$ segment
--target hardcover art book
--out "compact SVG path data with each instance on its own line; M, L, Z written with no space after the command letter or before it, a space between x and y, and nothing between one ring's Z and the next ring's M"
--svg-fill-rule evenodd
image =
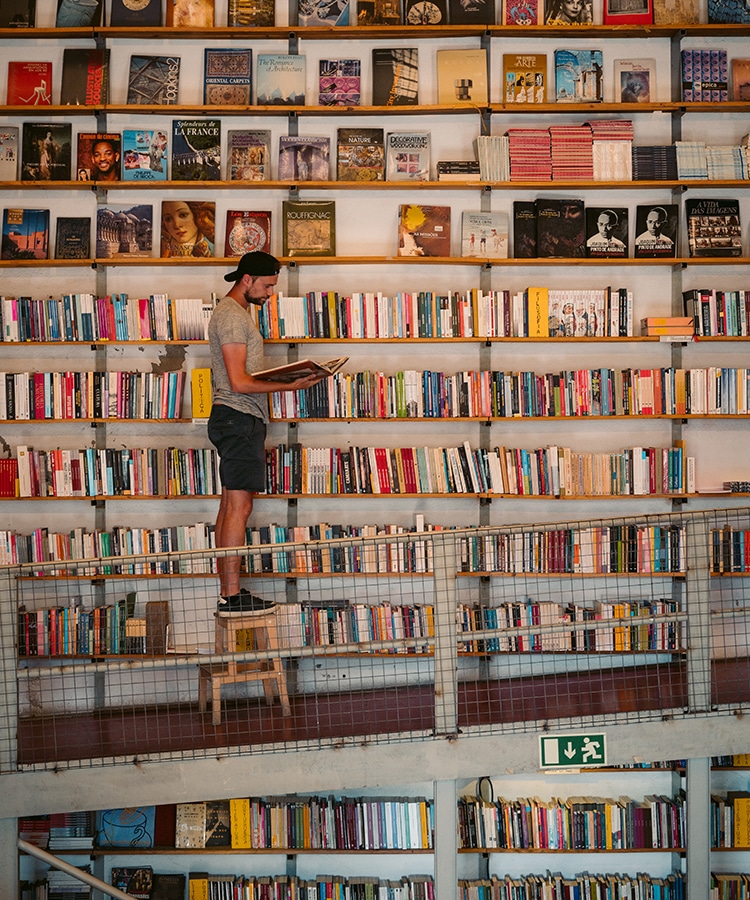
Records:
M214 24L214 0L166 0L166 26L178 29L185 28L212 28Z
M136 900L150 900L153 883L153 872L150 866L135 868L112 867L111 876L111 884L120 890L127 893Z
M227 180L236 181L262 181L271 179L271 169L270 152L271 134L270 130L246 130L237 129L227 131Z
M481 212L463 211L462 216L461 249L461 257L492 258L508 258L508 215L504 212Z
M227 26L232 27L273 27L275 23L275 5L274 0L228 0L228 9Z
M204 119L173 120L172 140L171 181L217 181L221 179L221 124L220 119Z
M154 873L151 892L148 900L184 900L186 885L186 878L185 874L177 873Z
M0 28L21 28L34 27L35 23L35 16L36 0L0 0Z
M90 255L90 241L91 221L90 217L78 217L58 216L56 222L55 251L54 256L58 259L88 259Z
M167 132L160 130L134 129L125 129L122 136L122 181L167 181L168 141Z
M502 19L502 23L506 25L537 25L543 23L543 5L542 0L503 0L502 8L503 10Z
M330 181L330 138L326 136L287 136L282 135L279 139L278 180L305 181Z
M399 211L398 238L398 256L403 257L417 256L432 257L450 257L451 221L451 207L419 204L401 204Z
M418 105L418 48L373 48L372 53L372 106Z
M215 253L215 202L199 200L161 200L161 229L160 258L186 257L197 258L213 257Z
M404 25L447 25L447 0L404 0Z
M285 200L282 205L283 256L288 257L335 256L335 200Z
M556 98L556 102L601 102L603 98L603 56L601 50L559 49L554 52Z
M20 130L18 126L10 125L0 125L0 182L10 181L14 181L18 180L19 139Z
M110 50L105 48L65 48L63 54L63 64L60 101L61 105L90 105L108 103L109 73Z
M357 59L321 59L319 63L319 87L318 104L322 106L355 106L360 105L361 97L361 61Z
M4 260L48 259L49 243L50 210L45 209L7 208L3 210L2 243L0 258Z
M305 105L305 65L306 59L304 55L282 54L258 54L257 66L256 97L257 105Z
M6 104L10 106L19 105L37 106L51 104L52 74L52 63L43 61L16 61L10 60L8 64L8 74L6 98Z
M654 24L661 25L675 24L682 25L699 23L701 19L701 4L696 0L653 0L653 18Z
M385 163L384 132L383 128L338 128L337 133L337 181L383 181L385 177Z
M104 259L139 257L152 257L153 237L153 206L149 204L108 204L97 209L96 224L96 257Z
M722 24L726 23L743 24L750 23L750 8L745 0L708 0L708 23Z
M629 103L652 102L656 99L656 64L654 59L617 59L614 64L614 96L615 102Z
M722 48L709 49L681 50L682 79L682 99L686 101L707 102L722 102L729 100L729 72L726 50Z
M162 23L162 5L160 0L111 0L110 17L110 26L117 27L159 27Z
M350 0L336 0L332 2L328 0L298 0L298 24L302 26L345 26L350 24Z
M535 200L537 231L537 257L542 258L553 257L572 258L585 256L585 248L586 242L584 201L579 199L555 198Z
M495 7L494 0L448 0L448 17L450 25L466 24L471 25L475 24L490 25L495 23Z
M429 132L394 132L388 134L386 140L386 181L430 181L431 136Z
M127 99L127 105L175 105L178 101L178 94L180 67L180 57L168 56L148 56L132 55L130 59Z
M63 181L71 179L71 151L72 125L68 123L40 123L23 122L22 130L21 181Z
M506 103L545 103L547 72L547 54L503 54L503 71L504 99Z
M76 180L83 181L120 181L121 145L121 137L119 133L95 133L79 132L77 140L77 151Z
M103 0L58 0L55 28L75 28L101 24Z
M628 258L628 208L616 207L603 208L595 207L587 207L585 211L586 215L586 255L592 258L603 257Z
M688 247L690 257L742 257L742 242L739 201L735 199L717 199L695 198L685 200L685 212L687 223Z
M653 23L653 0L603 0L603 25L629 25L636 24L643 25Z
M203 101L205 105L249 105L252 101L252 50L237 48L204 48L204 82Z
M401 25L400 3L396 0L357 0L357 25Z
M488 101L487 68L487 54L484 48L459 50L439 49L436 54L438 95L438 103L442 105L468 105L473 106L486 105Z
M569 2L569 0L545 0L544 7L544 25L562 26L589 25L593 23L593 0L578 0L578 2Z
M739 101L750 101L750 58L734 58L731 63L732 79L732 99Z
M635 258L672 258L676 257L678 227L678 212L679 208L677 204L662 204L660 205L637 205L636 210L634 253Z
M228 210L226 216L225 257L240 257L246 253L256 251L271 252L271 211L243 210Z

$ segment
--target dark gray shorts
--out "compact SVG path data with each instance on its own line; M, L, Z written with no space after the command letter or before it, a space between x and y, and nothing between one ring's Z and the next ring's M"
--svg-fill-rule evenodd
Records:
M207 428L208 437L217 449L220 459L219 473L223 486L230 490L241 490L257 493L265 492L266 487L265 472L265 447L266 425L262 420L250 414L241 412L222 404L213 404Z

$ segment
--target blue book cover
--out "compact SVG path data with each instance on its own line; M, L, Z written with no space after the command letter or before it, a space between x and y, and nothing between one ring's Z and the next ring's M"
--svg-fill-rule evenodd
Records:
M555 51L555 73L556 101L561 102L601 102L603 98L603 56L601 50L561 49Z
M129 129L122 132L122 181L167 181L168 136L166 131L159 129L150 130L146 129Z
M257 105L304 105L306 85L305 80L305 56L288 54L259 54L257 63L256 94Z
M136 807L102 810L98 813L97 832L97 843L99 847L153 847L155 826L155 806L140 806Z

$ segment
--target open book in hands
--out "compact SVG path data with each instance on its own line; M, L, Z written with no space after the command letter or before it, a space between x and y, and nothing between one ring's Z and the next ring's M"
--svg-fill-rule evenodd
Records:
M324 362L307 359L252 373L252 377L260 380L287 383L312 375L319 375L327 377L336 373L345 365L350 357L334 358Z

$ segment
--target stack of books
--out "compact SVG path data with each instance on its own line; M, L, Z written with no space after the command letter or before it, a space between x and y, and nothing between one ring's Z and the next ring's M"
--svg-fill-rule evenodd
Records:
M510 173L510 181L552 181L551 137L549 129L527 128L509 128L507 133L509 141Z
M706 146L704 142L696 141L678 141L675 143L678 177L683 180L705 180L708 176L706 153Z
M627 181L633 178L632 155L634 132L632 120L600 120L589 123L592 133L593 178L597 181Z
M748 178L747 156L743 152L743 148L739 146L724 145L706 146L706 160L707 176L709 180L740 180Z
M641 333L645 336L671 336L687 338L691 338L694 334L694 318L690 315L685 317L649 317L641 319Z
M633 180L637 181L644 180L648 181L659 180L677 180L678 175L676 147L672 145L653 145L632 147L632 158Z
M553 181L592 180L594 176L593 155L593 138L591 126L586 123L579 125L553 125L549 127L551 142L552 176Z
M510 181L509 139L507 135L499 135L493 136L486 135L477 137L475 143L476 153L480 168L480 178L482 182Z

